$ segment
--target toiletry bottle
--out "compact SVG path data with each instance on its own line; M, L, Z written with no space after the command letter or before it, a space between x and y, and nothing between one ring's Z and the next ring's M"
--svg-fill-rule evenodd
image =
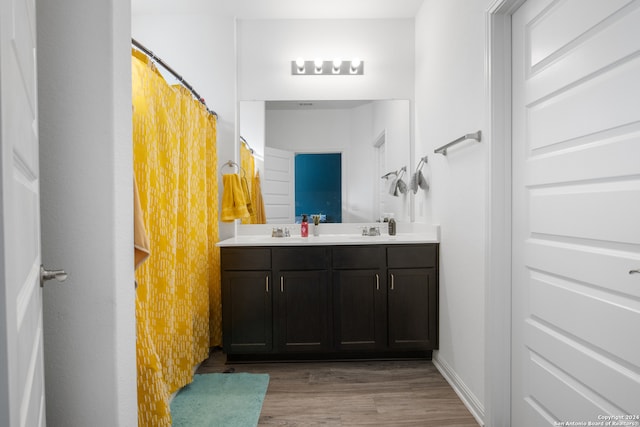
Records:
M307 215L305 214L302 215L301 228L301 237L308 237L308 222Z
M394 218L393 219L393 214L391 214L388 223L388 234L391 236L395 236L396 234L396 222Z

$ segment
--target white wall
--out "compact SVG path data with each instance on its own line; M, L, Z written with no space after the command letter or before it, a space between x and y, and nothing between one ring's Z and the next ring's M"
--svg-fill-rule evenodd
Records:
M433 149L466 134L483 128L486 95L484 91L485 18L484 13L488 0L425 0L416 21L416 154L429 153L428 169L432 192L417 200L417 221L433 222L441 224L440 317L440 348L435 357L436 362L450 374L451 379L457 382L468 401L481 417L484 411L484 376L485 337L484 325L485 261L485 221L487 144L469 141L451 149L446 157L433 154Z
M218 168L228 160L238 160L236 134L236 59L234 39L235 35L235 17L226 12L222 6L214 12L197 14L193 13L167 13L137 14L132 16L131 35L184 77L205 100L208 106L218 114L217 139ZM234 223L219 223L220 239L231 237L234 232Z
M239 20L238 25L238 41L239 100L310 100L343 99L414 99L414 69L413 65L414 51L414 20L399 19L395 20ZM299 57L313 59L320 57L327 59L360 57L364 62L364 76L292 76L290 62Z
M406 172L401 178L408 186L416 163L412 160L411 117L411 109L409 103L401 100L392 100L390 101L378 101L373 104L372 131L374 140L384 131L386 148L385 155L386 173L392 171L398 171L406 166ZM412 208L413 198L413 193L409 191L396 197L391 195L386 191L381 197L382 214L392 213L397 222L409 222L413 220ZM395 177L391 177L386 183L386 190L390 189ZM376 184L383 174L376 174Z
M110 2L70 0L63 2L37 1L38 64L42 229L42 259L45 266L65 269L70 276L64 284L50 283L44 289L43 313L47 426L137 426L137 420L134 282L133 258L131 125L130 1Z
M376 164L376 153L373 144L374 140L373 129L373 102L356 107L351 112L350 119L352 124L349 138L351 142L351 152L347 169L343 176L343 182L346 178L347 213L343 213L343 222L368 222L375 221L380 217L376 193L380 179L377 173Z
M239 103L239 120L240 136L244 137L248 144L254 151L254 158L261 161L264 160L264 153L266 133L265 128L266 113L265 108L265 101L244 101ZM261 175L264 176L264 170Z

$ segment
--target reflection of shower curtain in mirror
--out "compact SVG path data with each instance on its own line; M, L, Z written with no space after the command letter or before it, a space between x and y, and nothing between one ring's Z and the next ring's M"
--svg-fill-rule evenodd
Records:
M144 56L135 52L132 61L134 170L151 249L151 257L135 272L138 283L136 301L139 426L170 426L169 398L171 394L192 381L193 368L207 357L210 345L221 345L219 254L215 244L218 240L218 196L216 145L216 120L185 88L169 86Z

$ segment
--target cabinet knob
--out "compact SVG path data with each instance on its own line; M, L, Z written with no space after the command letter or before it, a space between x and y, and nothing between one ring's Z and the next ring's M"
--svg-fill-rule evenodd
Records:
M268 293L269 293L269 278L268 274L265 278L265 292Z
M375 275L376 277L376 289L378 290L380 289L379 284L380 286L379 278L379 274L376 273Z
M392 274L390 274L391 282L390 289L393 290L394 290L394 275Z
M280 283L281 293L285 292L284 291L284 279L282 275L280 278Z

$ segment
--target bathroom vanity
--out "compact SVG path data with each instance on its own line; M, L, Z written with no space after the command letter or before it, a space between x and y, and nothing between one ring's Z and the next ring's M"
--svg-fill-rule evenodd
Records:
M432 350L438 349L438 243L433 239L416 236L396 236L364 237L348 235L336 235L305 238L239 237L220 242L221 252L223 339L224 350L229 361L266 360L297 360L410 357L430 358Z

